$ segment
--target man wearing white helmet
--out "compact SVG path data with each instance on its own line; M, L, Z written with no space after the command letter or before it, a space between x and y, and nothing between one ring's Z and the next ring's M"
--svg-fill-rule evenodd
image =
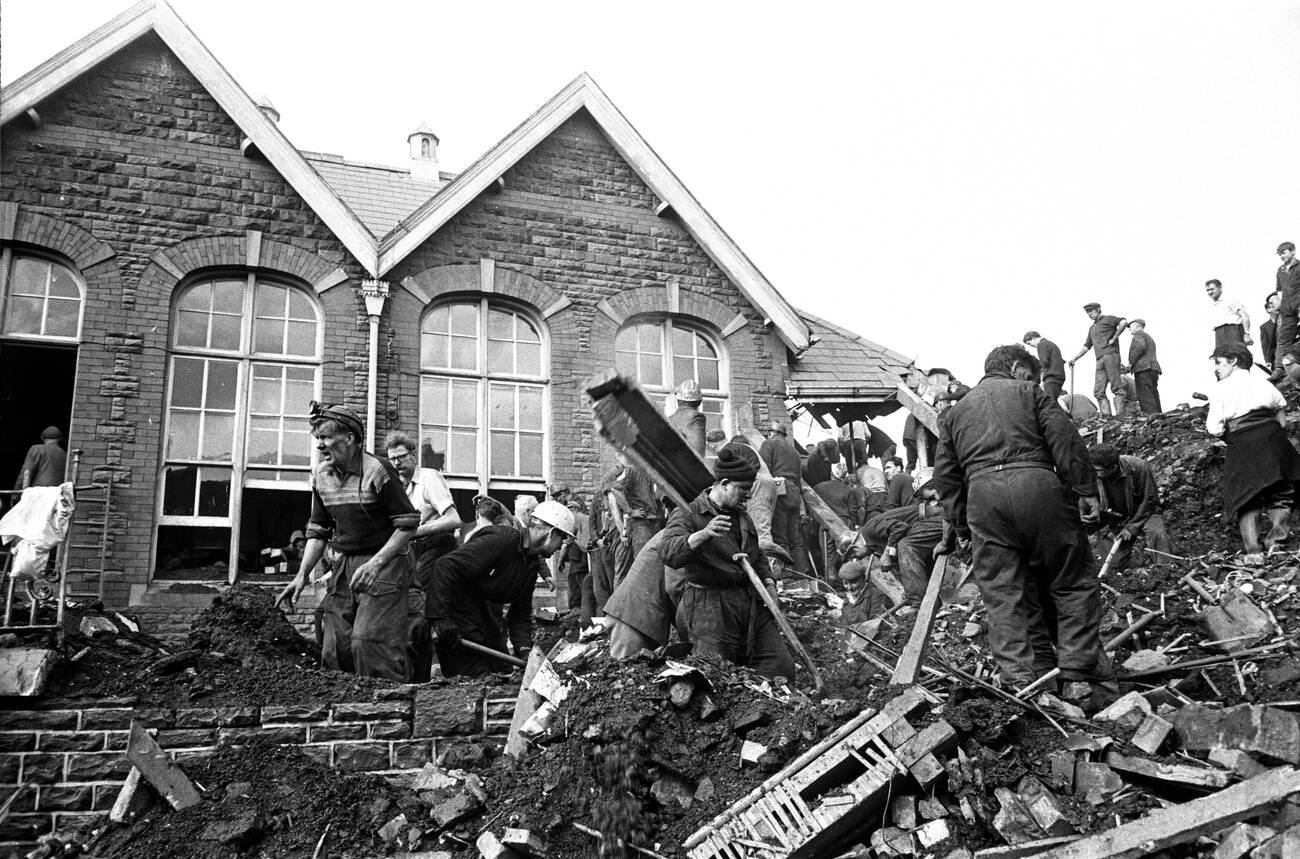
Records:
M701 457L705 457L707 423L704 415L700 410L702 395L698 381L689 378L679 385L676 392L677 410L667 418L669 423L687 443L689 447Z
M533 509L523 530L493 524L477 530L473 539L440 558L435 565L429 608L436 640L436 651L444 676L477 675L505 669L505 664L459 646L462 640L472 641L506 653L508 639L517 657L525 658L533 643L532 594L544 560L555 554L576 533L574 512L556 501L546 500ZM499 607L502 603L509 605L503 629Z

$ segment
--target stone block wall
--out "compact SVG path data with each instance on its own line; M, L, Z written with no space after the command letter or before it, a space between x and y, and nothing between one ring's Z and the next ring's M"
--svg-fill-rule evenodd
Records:
M409 777L438 756L442 745L458 739L477 738L503 744L512 717L517 689L470 683L401 686L378 693L374 701L237 707L141 708L124 699L81 703L51 703L48 709L17 709L34 705L17 700L0 701L0 797L20 791L0 829L0 857L31 846L41 836L109 811L131 767L124 754L132 720L141 722L181 767L201 762L222 747L239 746L255 735L296 747L323 764L345 773L368 773L393 778Z

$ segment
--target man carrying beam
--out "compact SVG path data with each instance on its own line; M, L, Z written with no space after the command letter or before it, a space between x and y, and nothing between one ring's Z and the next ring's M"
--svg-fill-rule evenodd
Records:
M940 437L933 481L957 536L973 540L973 575L989 611L989 644L1006 683L1027 686L1046 668L1035 657L1034 639L1046 628L1054 640L1065 695L1076 700L1091 697L1094 708L1117 689L1114 670L1100 640L1101 603L1096 568L1080 520L1095 522L1098 516L1097 484L1088 453L1069 419L1034 382L1037 361L1018 345L994 348L985 359L985 377L940 421Z
M731 443L718 450L714 483L684 508L674 509L664 530L660 549L665 570L667 591L677 602L676 618L678 627L690 637L697 655L713 655L749 667L766 676L794 678L794 660L779 631L776 620L761 601L734 555L745 554L755 569L764 571L765 584L774 594L776 582L767 575L754 524L744 509L759 469L759 457L746 445Z

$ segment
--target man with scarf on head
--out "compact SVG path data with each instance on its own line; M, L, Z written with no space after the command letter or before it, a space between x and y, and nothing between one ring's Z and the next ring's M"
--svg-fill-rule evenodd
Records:
M1100 641L1101 604L1095 563L1080 521L1098 520L1097 481L1086 448L1068 417L1035 382L1039 363L1019 345L994 348L985 359L985 377L940 420L940 435L933 481L957 538L973 540L973 574L989 614L989 644L1005 682L1021 688L1055 667L1061 668L1062 695L1097 706L1117 692L1114 669Z
M1264 550L1275 551L1290 537L1289 520L1295 493L1294 483L1300 480L1300 457L1285 433L1286 400L1263 374L1253 370L1253 357L1244 344L1229 343L1216 347L1211 356L1218 382L1211 392L1206 421L1207 431L1227 441L1223 483L1225 513L1237 519L1245 550L1245 564L1259 564L1264 560ZM1271 526L1261 547L1259 513L1266 509Z
M408 548L420 518L411 503L392 464L363 450L364 426L356 413L346 407L312 402L309 420L320 461L314 469L311 512L307 529L308 540L298 574L276 599L292 608L316 565L329 551L332 573L322 607L322 665L328 668L405 682L410 680L412 669L407 648L407 595L414 571Z
M677 627L691 639L695 654L716 656L751 668L767 677L793 677L794 662L774 620L734 556L744 553L775 595L775 585L758 544L756 529L745 508L759 469L759 457L751 447L731 442L718 451L714 483L686 507L675 509L662 533L661 551L667 592L675 599Z

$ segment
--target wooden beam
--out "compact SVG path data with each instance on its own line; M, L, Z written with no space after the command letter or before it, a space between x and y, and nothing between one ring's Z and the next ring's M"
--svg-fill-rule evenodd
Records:
M917 612L916 618L907 644L900 656L890 681L891 685L909 685L915 683L919 675L940 600L940 594L949 555L945 554L936 558L921 605Z
M935 436L939 435L938 412L904 383L900 382L897 387L898 398L900 403L920 421Z
M1124 825L1041 854L1039 859L1134 859L1211 834L1222 828L1255 816L1300 792L1300 770L1290 767L1279 767L1216 793L1158 811Z
M168 758L166 753L138 722L132 721L130 731L126 757L142 775L174 809L179 810L201 803L201 798L188 776Z
M540 647L536 647L530 652L527 667L525 668L504 752L518 760L528 745L520 730L525 722L533 715L542 702L542 696L530 689L534 678L547 658Z

